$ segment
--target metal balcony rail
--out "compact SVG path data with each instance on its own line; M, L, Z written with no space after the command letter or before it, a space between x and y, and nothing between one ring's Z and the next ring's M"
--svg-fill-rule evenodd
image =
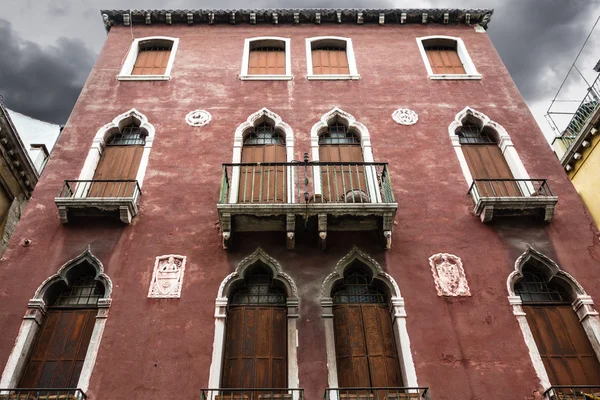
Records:
M103 198L135 198L139 196L141 191L137 180L65 180L62 188L58 196L60 198L83 199L92 198L96 199Z
M582 132L589 119L600 106L600 74L588 89L587 93L578 107L566 128L556 140L559 140L563 142L565 149L569 149L570 147L577 139Z
M554 195L546 179L474 179L468 193L476 199L488 197L546 197Z
M553 386L544 393L546 400L600 400L600 385L595 385L581 386L575 385L573 386Z
M406 399L417 400L430 400L428 387L356 387L354 388L331 388L325 389L324 400L402 400Z
M271 204L282 203L395 203L391 182L388 163L350 162L309 162L306 157L305 162L267 163L247 163L223 164L222 181L220 196L220 204L235 203Z
M82 390L73 388L10 388L4 389L0 388L0 400L82 400L88 398Z
M304 389L296 388L255 388L251 389L245 388L227 388L209 389L201 389L200 400L304 400Z

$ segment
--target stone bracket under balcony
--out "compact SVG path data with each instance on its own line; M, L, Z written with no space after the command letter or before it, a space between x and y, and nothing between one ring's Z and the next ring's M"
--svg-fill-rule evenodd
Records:
M301 224L319 236L319 247L326 249L328 231L376 231L380 233L383 246L387 249L391 248L392 227L397 207L393 194L387 164L355 162L350 163L308 162L306 158L305 162L279 163L256 163L224 164L220 200L217 206L221 231L223 236L223 248L229 248L235 232L250 232L275 231L284 232L287 247L291 249L295 247L296 224Z
M68 223L70 219L76 217L105 216L111 218L117 218L125 224L130 224L132 220L138 213L138 203L141 192L137 181L133 180L71 180L65 182L61 191L55 199L55 203L58 209L60 221L64 224Z
M474 203L473 213L480 217L481 221L485 223L499 217L532 215L541 217L543 221L548 223L552 221L555 207L558 201L558 197L554 195L545 179L475 179L469 191Z

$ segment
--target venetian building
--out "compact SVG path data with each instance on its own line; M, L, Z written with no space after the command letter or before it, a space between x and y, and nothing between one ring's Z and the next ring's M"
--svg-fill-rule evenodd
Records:
M59 141L55 153L0 264L0 363L3 367L0 397L133 399L199 398L203 400L404 399L562 399L595 394L600 383L600 326L594 302L600 295L597 230L589 228L589 215L552 152L487 35L492 10L211 10L101 11L109 35Z

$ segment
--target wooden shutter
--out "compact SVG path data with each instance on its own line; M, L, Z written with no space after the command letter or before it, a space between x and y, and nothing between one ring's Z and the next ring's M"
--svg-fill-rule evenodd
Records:
M222 383L221 387L228 388L287 388L287 318L286 309L282 307L263 307L245 306L230 308L227 318L225 352Z
M74 310L62 309L49 309L34 343L31 355L25 368L19 387L24 388L76 388L94 327L97 309Z
M144 150L144 146L135 146L105 146L103 153L95 172L93 180L135 180ZM99 182L91 185L88 197L125 197L132 196L135 187L135 183L111 182Z
M456 49L444 49L432 48L430 49L426 49L426 52L429 62L434 74L467 74L458 54Z
M242 163L260 163L261 165L241 167L241 176L238 197L238 202L249 202L278 203L287 202L287 175L285 166L276 166L262 165L275 162L279 163L286 162L286 148L282 145L252 145L242 147Z
M463 144L461 146L473 179L514 179L514 178L500 148L496 144L482 145L469 145ZM505 182L477 182L477 188L480 196L485 197L523 196L517 182L503 181Z
M386 306L378 304L348 304L333 306L335 339L335 345L338 381L340 387L402 387L402 382L401 372L394 337L389 310Z
M171 49L164 49L140 49L134 66L132 71L132 75L165 75L171 52Z
M262 75L266 74L283 75L285 74L285 49L277 50L273 49L268 51L258 50L250 50L249 58L248 71L248 75Z
M330 49L326 50L312 50L312 54L313 74L317 75L322 74L350 74L349 67L346 51L345 49Z
M351 202L355 201L360 202L360 198L356 198L348 194L369 193L364 170L364 167L360 166L340 165L342 166L321 166L321 179L322 195L329 201L337 201L344 200L348 196L347 202ZM319 160L322 162L363 162L362 147L358 144L321 144L319 147Z
M523 308L544 365L552 385L600 385L600 364L583 328L575 312L570 305L548 306L524 305Z

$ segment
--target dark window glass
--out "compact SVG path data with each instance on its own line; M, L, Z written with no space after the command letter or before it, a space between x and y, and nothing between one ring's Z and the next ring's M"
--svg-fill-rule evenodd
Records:
M258 267L244 279L244 284L233 292L230 303L232 305L286 305L286 296L284 290L275 284L269 271L263 267Z
M459 143L464 144L495 144L496 142L490 134L484 130L480 129L477 125L473 124L465 124L460 128L460 132L458 133L459 139Z
M131 125L123 128L120 132L113 135L108 139L107 144L111 146L124 145L145 145L145 140L147 133L137 126Z
M520 296L523 303L561 303L568 304L570 303L568 294L559 286L551 282L546 281L543 275L537 273L527 272L523 272L524 277L515 286L515 292Z
M91 276L85 276L76 280L71 286L65 287L56 299L50 306L57 307L96 306L99 299L103 296L104 292L102 285Z
M276 131L273 125L268 123L262 123L257 126L249 133L245 137L244 141L244 145L285 145L285 141L284 137L280 133Z
M347 269L344 278L343 283L333 291L333 300L334 304L338 304L355 303L359 304L370 303L370 304L377 303L387 304L387 297L384 292L377 287L363 265L356 263Z
M348 131L348 127L345 125L338 122L335 122L328 126L327 131L319 137L319 144L360 144L359 138L353 133Z

